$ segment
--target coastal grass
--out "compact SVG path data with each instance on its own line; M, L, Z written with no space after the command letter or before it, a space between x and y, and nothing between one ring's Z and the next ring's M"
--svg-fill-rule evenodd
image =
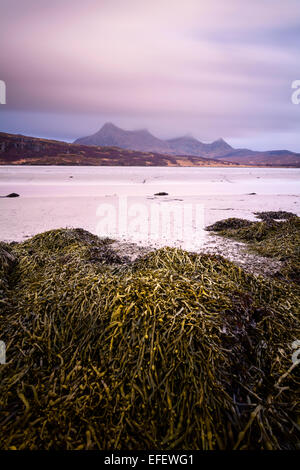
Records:
M0 449L100 449L104 450L231 449L296 449L300 444L299 367L292 362L292 343L300 337L299 318L299 297L292 285L283 281L253 276L220 256L195 254L173 248L159 249L133 262L114 253L109 239L101 239L81 229L59 229L38 235L22 243L0 244L0 339L6 342L8 363L0 366Z

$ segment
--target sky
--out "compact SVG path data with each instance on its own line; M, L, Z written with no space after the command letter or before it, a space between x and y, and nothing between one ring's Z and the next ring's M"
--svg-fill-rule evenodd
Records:
M287 149L300 152L300 106L292 103L292 82L300 79L300 0L290 0L138 0L0 0L0 79L6 82L6 105L0 105L0 131L72 141L76 138L94 133L107 121L129 130L145 128L160 138L170 138L189 134L207 143L221 137L234 146L260 150Z

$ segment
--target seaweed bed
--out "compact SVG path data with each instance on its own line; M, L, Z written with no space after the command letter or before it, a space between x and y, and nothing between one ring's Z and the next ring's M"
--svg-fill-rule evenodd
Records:
M254 222L242 219L231 218L220 221L206 228L207 230L216 232L220 235L238 240L247 243L250 250L266 257L277 259L283 262L283 266L278 275L286 281L291 281L299 285L300 281L300 218L295 214L283 211L259 212L254 214L262 220Z
M7 363L0 366L0 449L194 449L299 449L300 436L299 395L300 376L297 364L292 362L292 343L299 338L299 293L294 282L283 277L276 280L253 276L220 256L192 254L178 249L163 248L131 262L117 255L111 247L111 240L98 238L81 229L62 229L46 232L22 243L0 244L0 339L5 341L7 348ZM238 228L244 237L256 226L252 225ZM268 251L269 237L266 242L260 249ZM293 218L285 223L295 228Z

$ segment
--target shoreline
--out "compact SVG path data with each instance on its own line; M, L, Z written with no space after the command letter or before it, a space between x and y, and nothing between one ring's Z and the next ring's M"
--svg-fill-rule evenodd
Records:
M166 246L180 247L189 251L219 254L235 262L249 271L259 274L272 274L280 268L280 263L262 258L255 254L249 253L245 244L207 233L203 229L217 221L231 217L247 219L253 221L257 220L253 212L283 210L300 215L300 170L292 169L230 168L179 168L175 170L165 167L152 168L138 167L34 167L12 167L0 167L0 178L1 194L18 193L20 198L0 198L0 240L7 242L18 242L26 240L39 233L54 229L79 227L99 236L108 236L116 241L119 251L131 251L133 257L140 253ZM155 207L161 214L165 211L180 211L182 215L187 206L194 208L199 207L202 211L202 219L198 227L190 226L194 241L186 246L190 232L186 235L183 221L179 237L174 232L170 217L162 230L154 236L151 232L151 210ZM115 214L118 224L121 205L125 201L127 206L125 210L127 227L124 233L110 223L109 217L107 229L99 229L99 223L103 221L104 208L108 211L108 216ZM140 226L148 224L144 233L136 234L130 224L136 219L130 215L130 210L137 205L142 208L145 214ZM166 196L154 196L161 191L167 192Z
M128 259L128 245L116 245L110 240L100 239L82 229L48 231L20 244L7 245L0 243L1 283L5 312L3 316L2 341L7 345L6 354L7 361L1 369L5 378L0 384L5 409L1 424L0 441L3 448L23 450L60 449L118 450L159 448L163 451L179 448L221 450L295 449L299 447L298 409L299 391L296 364L292 363L294 345L299 333L299 291L293 271L282 271L282 276L271 278L251 275L221 256L191 253L173 248L163 248L132 260ZM290 247L295 249L299 232L299 217L292 217L281 224L274 221L250 223L253 236L263 226L265 249L277 226L287 243L280 250ZM226 222L238 236L249 233L239 231L237 218ZM257 435L262 426L270 431L258 445ZM246 428L247 437L241 440L241 433ZM125 249L125 257L116 248ZM17 419L9 419L13 412ZM233 424L228 431L228 420ZM131 245L133 255L137 248ZM126 416L124 423L119 416Z
M222 257L240 267L246 272L256 276L262 276L271 277L277 274L283 266L283 262L268 257L264 257L250 251L245 243L223 237L214 233L207 233L206 239L198 250L182 248L181 244L174 247L182 249L188 253L201 255L205 254L222 256ZM166 244L156 243L144 244L121 240L112 239L110 246L116 254L122 258L127 258L131 262L137 261L137 259L162 248L175 248ZM0 240L9 245L23 242L31 239L36 235L41 235L44 231L18 241L14 240ZM81 230L83 227L76 227ZM71 229L74 227L67 227L66 228ZM103 237L99 237L100 241Z
M214 234L209 234L207 241L200 250L194 251L193 249L184 251L200 255L205 254L219 255L245 270L245 272L250 273L256 276L273 276L279 272L283 264L281 261L251 253L245 243L240 242ZM127 242L114 240L110 247L121 257L128 257L131 262L136 260L136 259L160 248L168 248L168 245L161 247L150 245L142 245L131 242Z

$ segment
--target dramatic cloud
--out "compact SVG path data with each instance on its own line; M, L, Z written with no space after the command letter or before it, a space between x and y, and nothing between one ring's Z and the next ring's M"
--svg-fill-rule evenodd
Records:
M300 107L291 104L291 82L299 78L300 48L300 12L298 0L253 0L249 3L244 0L155 0L151 2L129 0L0 0L1 79L7 83L7 106L0 109L1 129L70 139L96 131L107 119L127 128L146 127L161 137L169 137L188 132L203 140L211 140L222 136L235 144L264 148L281 146L300 151L299 133Z

